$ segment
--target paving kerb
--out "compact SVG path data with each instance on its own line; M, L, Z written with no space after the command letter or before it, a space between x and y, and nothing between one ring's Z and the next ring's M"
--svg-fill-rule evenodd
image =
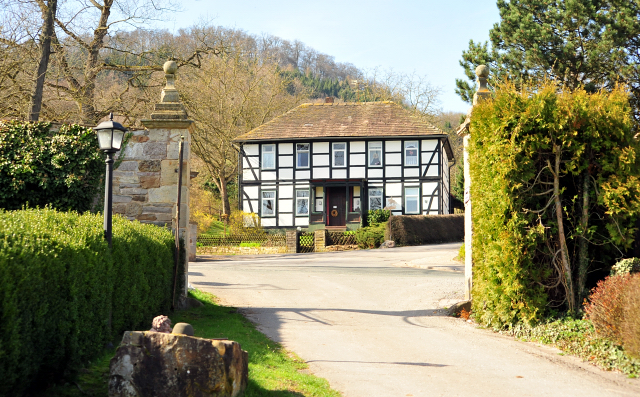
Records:
M453 271L439 271L420 267L445 267L451 264L436 258L456 256L459 244L409 247L380 250L222 258L207 262L190 263L190 281L195 287L214 293L225 303L237 307L268 336L296 353L309 363L310 371L329 380L332 386L348 397L373 396L623 396L640 394L640 382L619 374L602 371L575 358L559 355L556 349L517 341L444 315L444 308L462 297L463 274ZM407 268L402 263L416 265Z

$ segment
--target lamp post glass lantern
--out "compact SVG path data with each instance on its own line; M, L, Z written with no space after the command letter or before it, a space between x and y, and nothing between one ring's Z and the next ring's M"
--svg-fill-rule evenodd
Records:
M114 153L121 149L124 136L127 129L117 122L113 122L113 113L110 113L109 121L104 121L94 128L98 139L99 147L107 156L105 161L106 165L105 186L104 213L104 235L110 247L112 239L112 185L113 157Z

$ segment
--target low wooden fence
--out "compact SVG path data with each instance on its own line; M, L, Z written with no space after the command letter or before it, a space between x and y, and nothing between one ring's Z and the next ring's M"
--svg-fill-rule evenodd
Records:
M313 232L297 232L292 230L285 233L273 233L248 231L241 233L214 235L208 235L204 234L197 237L197 254L202 255L212 254L233 255L292 253L304 253L315 252L338 251L358 249L354 231L337 232L321 230Z
M197 250L198 254L249 254L272 253L287 253L286 240L286 235L282 233L262 233L246 232L244 233L238 233L223 235L201 235L197 237Z

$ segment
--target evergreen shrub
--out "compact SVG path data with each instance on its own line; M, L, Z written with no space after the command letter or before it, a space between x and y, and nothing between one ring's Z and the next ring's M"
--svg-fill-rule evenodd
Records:
M98 191L104 172L104 163L103 156L99 150L96 136L91 128L74 125L62 125L56 130L51 128L51 124L43 122L23 123L16 121L0 121L0 209L17 210L27 205L33 207L49 205L58 210L74 210L82 212L89 210Z
M377 248L385 241L385 236L386 222L381 223L375 223L368 226L360 228L355 231L355 238L357 243L359 247L364 249Z
M367 216L367 221L369 225L373 225L375 223L380 223L387 222L391 216L391 210L378 209L376 210L369 210Z
M410 215L394 216L389 219L387 226L387 234L390 240L394 240L396 244L404 246L441 243L454 242L461 242L464 238L464 214L450 214L448 215Z
M484 325L499 328L509 327L517 323L536 324L555 306L577 312L578 304L599 279L607 275L617 256L632 246L634 239L634 222L640 210L640 191L638 141L634 139L627 94L621 87L605 92L589 93L580 89L569 92L554 83L518 89L506 82L496 88L495 95L474 107L470 128L469 148L473 226L473 310L476 320Z
M57 381L79 365L102 351L105 344L124 331L144 325L146 329L154 316L166 313L170 308L172 296L173 258L174 238L166 229L129 221L120 217L113 218L113 248L110 253L103 236L102 217L88 213L60 212L47 208L0 212L0 395L22 395L29 389Z

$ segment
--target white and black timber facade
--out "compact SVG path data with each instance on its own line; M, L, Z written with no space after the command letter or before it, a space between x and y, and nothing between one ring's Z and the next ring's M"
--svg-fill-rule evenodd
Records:
M258 214L265 228L302 228L312 230L323 228L352 230L361 226L369 209L390 209L393 215L446 214L450 213L450 188L449 171L454 159L446 134L434 127L420 121L394 102L371 102L367 103L319 104L304 104L235 140L240 146L239 206L241 210Z

